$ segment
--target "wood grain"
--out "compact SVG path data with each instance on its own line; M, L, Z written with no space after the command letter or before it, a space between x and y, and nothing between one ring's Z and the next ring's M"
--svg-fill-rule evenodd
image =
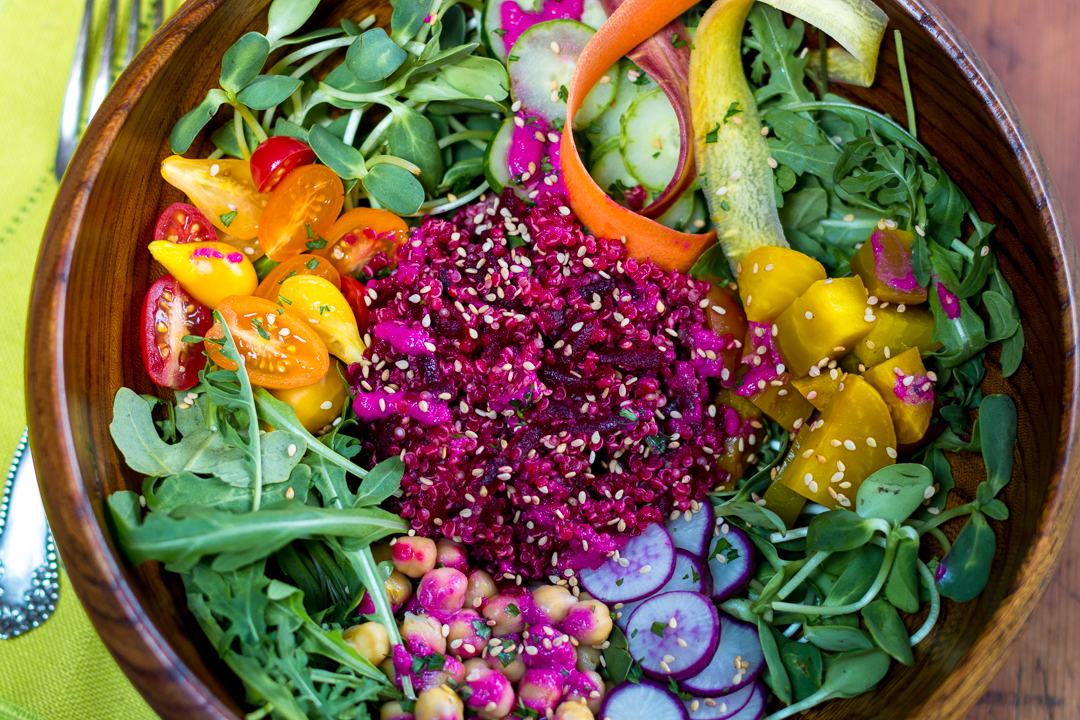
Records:
M138 312L152 265L145 243L157 214L176 198L159 176L158 161L169 155L168 134L174 122L215 84L222 53L244 31L265 29L266 0L192 0L181 9L124 74L89 128L63 183L46 230L33 287L26 353L31 439L52 527L76 590L100 634L136 687L165 720L238 720L243 696L186 610L177 579L150 562L130 569L116 553L103 503L110 491L139 488L140 480L127 470L106 428L113 395L120 386L150 390L138 359ZM921 117L920 135L986 220L997 224L998 262L1016 291L1029 344L1020 372L1005 382L991 354L986 391L1008 393L1017 401L1021 437L1012 481L1004 493L1013 521L995 524L1000 546L990 585L978 599L961 607L947 601L934 634L917 648L914 668L895 668L876 694L825 706L806 717L889 720L925 720L962 717L1000 668L1051 577L1080 493L1078 372L1077 255L1058 195L1010 100L953 26L922 0L882 0L893 26L903 29ZM891 34L883 49L877 85L871 90L850 90L851 99L900 117L904 106ZM952 504L970 501L983 474L979 462L958 463ZM369 0L325 2L328 23L344 12L358 18L377 8L385 24L387 4ZM955 535L957 523L943 528Z
M1039 146L1062 195L1069 217L1080 219L1080 75L1074 71L1080 63L1080 20L1074 0L1034 0L1022 4L1009 0L938 0L938 5L953 20L985 58L1012 97ZM968 716L968 720L1066 720L1080 717L1080 645L1076 640L1080 631L1080 523L1073 528L1064 556L1039 609L1032 615L1012 657Z

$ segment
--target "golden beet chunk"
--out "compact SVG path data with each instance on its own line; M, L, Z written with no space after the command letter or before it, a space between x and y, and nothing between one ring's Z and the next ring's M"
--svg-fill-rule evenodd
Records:
M885 301L912 305L925 302L928 298L926 289L918 285L915 278L911 259L914 234L901 230L885 230L877 229L850 260L852 273L860 277L871 295Z
M766 415L790 432L798 430L813 411L814 407L793 385L794 376L789 372L784 372L771 381L759 380L755 392L747 398Z
M888 406L876 389L858 376L849 375L844 380L835 399L815 422L802 428L790 453L790 461L785 463L779 476L784 485L807 498L833 509L838 507L853 508L858 488L869 475L896 462L896 436Z
M814 283L826 278L827 274L820 262L798 251L772 246L761 246L749 252L739 266L737 282L747 317L752 322L766 323L774 320Z
M878 307L873 310L877 319L872 330L854 347L854 354L864 366L869 367L878 364L911 348L917 348L922 352L929 352L940 348L942 344L933 342L934 317L931 311L925 307L897 305L892 304L884 308Z
M807 376L795 379L792 384L812 406L819 410L824 410L833 400L839 391L839 386L846 373L842 370L835 368L826 370L815 376Z
M873 306L867 305L867 291L858 277L824 279L816 282L776 319L774 343L787 369L799 376L815 374L836 358L843 356L853 348L855 344L871 331L876 320ZM811 374L811 368L818 369Z
M932 418L934 403L934 383L927 373L917 348L912 348L891 359L869 368L862 377L880 393L891 413L898 442L905 444L916 443L924 437Z

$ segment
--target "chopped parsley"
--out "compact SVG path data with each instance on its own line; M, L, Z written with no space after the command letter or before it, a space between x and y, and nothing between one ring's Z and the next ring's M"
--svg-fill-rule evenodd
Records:
M717 121L716 126L713 130L706 132L705 143L708 144L714 144L718 142L718 135L720 127L720 123Z
M500 37L502 37L506 35L508 31L500 28L499 28L492 30L492 33Z
M679 37L678 33L673 33L671 40L672 46L677 49L681 48L687 45L688 43L687 41Z
M297 273L294 269L294 271L292 271L287 275L283 278L279 280L277 284L281 284L286 280L290 278L295 276Z
M724 537L720 537L717 541L712 556L718 559L722 558L722 562L732 562L740 557L739 551Z
M655 159L659 157L661 153L661 151L656 151L652 156L653 159Z
M615 582L616 586L620 586L623 584L624 580L625 579L620 579Z
M630 408L624 408L620 410L619 415L624 418L631 423L636 423L639 419L638 415Z
M721 208L726 212L730 212L731 208L730 203L729 205L728 201L725 200L721 202Z
M739 107L740 103L736 101L731 103L723 119L723 124L728 124L729 120L744 111Z
M670 442L670 437L662 434L647 436L645 439L646 442L653 451L657 453L663 453L667 451L669 440Z
M642 86L648 84L650 81L648 77L645 73L640 73L638 77L633 80L634 85Z
M652 633L657 636L662 638L664 634L665 629L668 627L667 624L659 621L655 621L657 622L652 623L651 628Z
M279 294L278 296L278 300L279 304L292 305L292 301L285 297Z
M227 228L228 228L237 216L237 212L238 211L235 210L219 215L219 218L222 224Z
M316 234L311 228L310 224L306 224L305 227L307 235L308 241L305 245L306 248L310 250L316 250L325 248L327 244L326 240Z
M568 102L568 90L565 85L560 85L557 92L559 100L563 102Z
M516 61L520 59L519 56L513 55L509 55L508 58L509 61Z
M262 322L259 318L255 318L250 322L257 330L261 338L265 340L270 340L271 336L269 332L263 327Z
M514 617L520 616L521 612L518 606L513 603L509 603L506 607L506 613Z
M413 674L419 674L429 670L438 671L444 668L446 657L438 653L433 653L429 655L414 657L411 664L410 669Z
M325 304L319 305L319 313L321 317L324 314L329 313L333 311L333 307Z
M314 271L319 265L319 261L313 258L306 263L306 268L310 271Z

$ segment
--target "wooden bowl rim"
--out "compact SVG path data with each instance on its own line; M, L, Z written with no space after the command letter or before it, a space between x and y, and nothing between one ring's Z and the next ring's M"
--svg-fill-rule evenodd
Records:
M108 589L117 602L112 618L90 616L112 653L121 659L129 646L114 645L107 632L122 624L129 628L127 643L137 643L143 655L155 657L158 666L135 668L121 660L121 665L149 703L155 705L155 681L166 675L209 720L237 720L237 714L188 668L143 611L101 526L79 470L66 399L63 349L67 280L81 223L95 182L131 110L181 43L226 0L189 0L158 32L125 72L88 129L62 183L48 221L37 263L28 317L26 349L26 393L31 442L46 505L55 526L62 505L80 521L76 527L66 527L81 543L78 568L68 563L77 594L82 595L81 584ZM1080 359L1073 351L1065 359L1062 420L1051 480L1033 538L1014 584L974 644L937 689L916 710L911 720L961 716L973 705L1009 657L1026 619L1035 610L1050 580L1064 544L1080 494L1080 475L1067 471L1078 462L1072 449L1077 441L1080 406L1075 391ZM1045 198L1038 211L1061 269L1056 289L1062 302L1061 319L1067 347L1072 347L1078 334L1076 249L1058 192L1029 133L999 80L959 31L930 0L893 0L947 53L988 108L1015 155L1032 196ZM72 557L61 542L61 555Z

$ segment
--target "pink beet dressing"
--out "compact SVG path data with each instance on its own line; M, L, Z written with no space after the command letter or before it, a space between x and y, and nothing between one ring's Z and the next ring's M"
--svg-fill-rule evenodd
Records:
M906 375L897 370L897 377L893 388L895 396L907 405L922 405L934 402L934 387L927 374L923 373L917 373L913 375ZM909 383L906 378L913 378Z
M870 239L873 249L875 260L875 275L886 284L902 292L916 292L920 287L915 277L911 260L911 251L902 247L899 241L892 237L892 248L886 249L882 239L887 236L880 230L876 230Z
M549 0L543 3L540 12L530 12L522 9L517 2L511 0L500 7L501 27L505 34L501 37L508 51L524 31L541 22L560 19L581 20L584 4L583 0Z
M358 418L364 422L372 422L390 417L395 414L406 415L428 426L449 422L452 418L445 403L433 398L415 398L403 392L388 393L381 389L376 389L371 392L361 392L357 394L353 406Z
M402 323L392 322L383 322L376 325L374 329L375 338L389 342L395 351L408 355L433 354L427 347L427 344L433 341L424 331L409 328Z
M528 190L542 190L566 196L567 191L561 177L560 148L561 135L553 132L549 125L540 117L519 112L517 117L524 121L522 125L515 124L507 160L510 175L517 180L528 175L521 183ZM546 183L544 179L553 175L557 178L552 184ZM551 166L551 172L544 172L545 161ZM557 137L555 141L550 140L551 136Z
M747 354L743 357L743 363L751 366L750 371L744 376L742 384L733 391L739 396L748 398L758 394L770 383L778 378L777 366L783 364L780 356L773 343L771 323L762 323L750 322L749 326L750 330L749 334L751 346L746 350ZM758 352L759 348L765 348L764 352Z
M939 278L936 283L938 298L947 317L953 320L958 319L961 315L959 300L956 295L946 288Z

